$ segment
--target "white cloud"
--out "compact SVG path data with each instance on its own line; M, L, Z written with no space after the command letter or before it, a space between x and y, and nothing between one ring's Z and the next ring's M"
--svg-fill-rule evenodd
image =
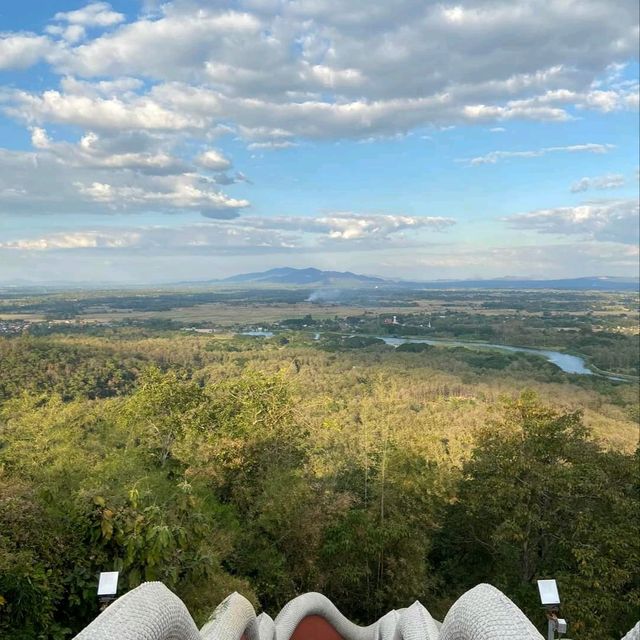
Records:
M37 127L33 127L31 131L31 139L32 145L36 148L41 150L51 148L52 142L47 133L43 128Z
M123 14L113 11L110 4L106 2L93 2L80 9L67 12L60 12L55 15L54 20L67 22L71 24L92 27L108 27L116 25L124 21L125 17Z
M572 184L571 189L573 193L586 191L592 189L600 190L621 188L625 183L625 179L623 175L619 174L610 174L606 175L593 177L584 177Z
M93 98L119 98L123 100L136 98L136 92L144 87L144 83L139 79L127 76L121 76L107 80L102 80L95 82L82 81L71 76L66 76L60 79L60 87L65 94Z
M101 182L85 183L79 182L73 183L80 195L95 203L104 204L114 208L164 209L168 207L174 209L196 209L205 211L236 210L250 206L248 200L231 198L222 192L210 188L210 182L203 177L192 174L184 174L177 176L156 176L146 184L141 186L117 185Z
M14 91L11 95L11 105L6 110L9 115L31 124L51 122L104 130L120 131L141 129L163 131L178 131L193 128L204 128L209 120L201 118L191 118L165 108L152 99L144 96L126 99L120 97L104 98L75 94L64 94L55 90L49 90L40 95L36 95L23 91Z
M441 231L456 224L453 219L442 217L424 217L400 215L361 215L346 213L338 213L318 218L316 224L321 228L325 229L330 239L343 240L350 240L375 237L385 237L408 230L428 229Z
M67 52L55 61L58 67L65 72L89 77L120 74L141 75L157 79L175 79L196 73L201 81L205 74L207 62L225 60L231 51L239 54L235 66L245 57L241 55L243 45L254 54L261 40L259 33L261 24L258 18L248 13L231 11L213 11L202 8L183 12L177 11L168 4L164 6L165 14L156 19L145 17L125 25L113 32L95 39Z
M580 205L539 210L517 214L503 219L514 228L535 230L541 233L563 235L580 235L591 240L632 244L637 245L639 238L639 205L637 200L610 200L612 201L588 202Z
M82 232L72 232L58 233L43 237L10 241L0 243L0 248L5 249L29 251L64 250L75 249L100 248L123 248L132 246L140 237L140 233L130 232L121 233L105 232L84 231Z
M259 218L242 218L245 222L264 228L281 229L309 233L320 234L331 240L353 240L383 238L409 230L417 231L426 229L436 231L443 231L455 224L455 219L445 217L396 215L382 214L360 214L349 212L338 212L319 216L282 216Z
M464 160L472 166L487 164L495 164L504 159L515 158L531 158L540 157L550 153L566 152L569 153L579 153L583 152L587 153L604 154L614 147L614 145L606 144L587 143L574 145L554 147L548 147L535 150L507 151L492 151L484 155Z
M109 250L154 252L163 251L195 253L199 252L240 253L262 253L296 248L293 240L282 234L242 227L227 227L211 224L179 227L166 227L158 226L129 229L90 230L60 233L55 233L48 236L17 240L0 243L0 249L16 251L33 251L44 252L48 251Z
M45 214L90 213L118 210L128 212L155 211L201 211L213 217L235 215L236 210L248 207L250 203L244 198L234 198L221 191L219 186L248 181L241 172L232 177L220 172L210 175L199 174L194 165L171 154L170 141L141 132L134 132L112 136L104 136L91 132L87 133L76 143L54 141L42 127L33 127L31 133L34 152L11 151L0 149L0 213L36 212Z
M59 36L63 40L71 44L74 44L84 39L86 35L86 31L83 25L77 24L71 24L67 25L50 25L45 28L46 33L55 36Z
M28 66L44 58L62 76L87 78L84 89L73 79L41 93L13 92L4 98L11 115L37 125L55 122L102 130L146 129L203 133L222 123L239 129L287 130L293 137L330 139L402 134L414 128L474 122L500 123L516 119L566 121L588 108L607 112L638 107L638 82L621 80L624 64L638 54L637 5L633 0L586 0L578 4L557 0L531 0L514 4L508 0L486 3L463 0L454 5L381 0L355 1L346 6L341 0L245 0L229 10L224 3L182 0L159 4L154 11L127 22L105 2L94 2L78 10L57 14L48 31L64 39L56 43L35 34L5 33L0 40L0 64ZM97 78L116 78L126 76L145 80L128 95L86 95L86 89ZM85 38L81 30L62 31L68 27L111 26L111 31ZM267 136L246 139L250 144L264 144L283 140Z
M47 151L59 161L70 167L114 169L125 169L138 171L145 174L152 174L161 175L187 173L193 169L190 165L164 151L155 150L151 151L147 150L142 151L129 149L118 150L113 143L92 132L85 134L77 144L66 142L54 142L42 127L31 127L31 138L33 147L41 151Z
M217 171L225 171L231 167L231 162L220 152L214 149L209 149L198 156L196 160L199 165L205 168Z
M25 69L35 64L43 58L51 51L53 44L47 37L29 33L0 33L0 69Z
M408 229L441 231L455 224L454 220L446 218L392 215L362 215L350 213L338 213L327 216L247 217L222 217L218 211L217 218L207 223L170 227L157 226L55 233L45 236L12 240L0 244L0 249L36 251L103 249L157 249L177 251L216 250L260 253L284 250L313 251L321 248L325 250L368 250L386 247L416 246L414 242L403 237L402 231ZM96 183L87 187L92 198L109 203L114 197L152 199L154 195L131 192L116 194L110 186Z

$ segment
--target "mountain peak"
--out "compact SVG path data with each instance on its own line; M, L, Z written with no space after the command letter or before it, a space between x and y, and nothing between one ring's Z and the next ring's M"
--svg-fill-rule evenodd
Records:
M231 284L250 283L298 285L319 285L356 283L361 284L370 284L385 283L384 279L376 277L357 274L352 272L326 271L312 267L304 268L280 267L261 272L256 272L236 275L222 280L222 282Z

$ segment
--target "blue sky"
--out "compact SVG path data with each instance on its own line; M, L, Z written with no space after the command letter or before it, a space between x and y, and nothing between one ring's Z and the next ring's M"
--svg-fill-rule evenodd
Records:
M638 3L597 0L508 0L429 3L403 0L265 0L83 3L58 0L28 0L0 6L0 282L161 282L206 279L279 266L312 266L421 279L516 276L543 278L595 275L634 276L638 275Z

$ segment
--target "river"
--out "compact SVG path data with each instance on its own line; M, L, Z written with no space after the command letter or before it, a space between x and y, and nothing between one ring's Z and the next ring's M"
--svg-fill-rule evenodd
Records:
M384 336L371 336L384 341L388 345L395 347L408 343L422 343L435 346L452 347L460 347L485 350L499 350L509 352L519 352L528 353L542 357L559 368L565 373L583 375L592 375L597 374L589 368L582 357L551 350L521 347L481 342L468 342L452 340L427 339L419 338L404 338ZM270 331L253 331L242 333L245 335L271 337L275 334ZM602 374L598 374L616 381L626 381L620 377ZM322 334L316 333L313 339L318 340Z
M588 368L583 358L555 351L495 344L491 343L483 343L446 340L420 339L401 338L376 336L387 344L396 347L402 344L409 343L423 343L437 346L475 348L480 349L500 350L510 352L520 352L529 353L543 357L566 373L586 375L593 375L594 372Z

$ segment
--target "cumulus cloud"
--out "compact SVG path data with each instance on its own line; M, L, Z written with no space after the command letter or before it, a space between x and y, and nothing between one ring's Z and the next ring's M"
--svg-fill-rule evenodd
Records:
M574 145L553 147L548 147L535 150L507 151L492 151L484 155L465 160L469 165L474 166L488 164L495 164L502 160L513 158L535 158L543 156L550 153L564 152L569 153L585 153L606 154L615 145L606 144L587 143Z
M230 196L220 190L220 185L247 180L242 174L230 178L223 173L208 175L198 172L194 166L174 156L163 148L164 142L140 132L111 137L103 137L91 132L84 135L78 143L58 142L52 140L43 128L36 127L31 130L34 151L27 152L0 150L0 213L36 212L49 214L80 213L92 213L116 210L128 212L154 211L201 211L213 215L226 215L249 206L249 200Z
M584 177L572 184L571 189L572 193L583 192L592 189L601 190L621 188L625 183L625 179L623 175L619 174L610 174L606 175L593 177Z
M155 18L146 16L61 55L55 64L63 71L88 77L119 74L124 72L156 79L174 79L182 76L185 72L203 79L211 70L207 71L207 64L220 64L229 58L230 51L239 54L243 46L255 55L256 49L260 50L260 20L249 13L192 7L180 11L168 3L163 8L164 14ZM243 57L240 57L233 66L234 70Z
M124 21L125 17L123 14L113 11L110 4L106 2L93 2L80 9L67 12L58 12L54 17L55 20L67 22L71 24L92 27L108 27L116 25Z
M276 147L294 143L293 137L329 139L395 135L424 125L441 126L469 122L498 123L516 119L563 121L575 117L581 109L608 111L637 108L638 83L621 79L624 65L638 54L638 6L633 0L586 0L578 4L555 0L537 0L515 4L506 0L483 4L467 0L455 4L417 3L413 0L352 2L347 9L341 0L247 0L233 4L181 0L173 3L158 3L158 8L128 22L105 2L95 2L77 10L57 14L47 33L63 40L55 43L43 35L11 33L0 35L0 64L28 66L44 58L62 78L73 78L63 86L39 92L13 91L5 97L7 112L32 124L62 123L95 129L205 132L222 123L231 124L241 133L262 128L262 137L246 137L248 144ZM89 95L80 87L124 75L145 81L129 95ZM84 28L110 28L86 38ZM288 130L285 140L275 132Z
M176 131L206 128L209 119L181 114L178 110L168 109L147 96L112 97L106 98L75 93L62 93L56 90L49 90L37 95L24 91L17 90L10 93L9 104L4 111L11 116L31 124L40 124L49 122L72 125L106 131L138 130L163 131Z
M591 240L623 243L637 245L639 233L639 205L637 200L610 200L612 201L588 202L581 205L538 210L514 215L503 219L513 228L534 230L546 234L569 235L580 235Z
M134 170L146 174L166 175L171 174L185 173L192 170L190 165L164 151L154 150L134 150L130 149L118 150L112 141L105 144L105 139L93 132L86 133L77 144L66 142L54 142L43 128L34 126L31 130L31 138L33 147L41 151L47 151L50 156L54 156L58 161L70 167Z
M213 138L219 129L207 118L189 116L164 108L152 99L138 94L144 83L135 77L122 76L91 82L66 77L61 80L61 91L49 91L37 96L19 91L11 93L12 105L7 110L29 124L33 152L0 149L0 213L26 211L49 213L95 212L115 209L132 212L153 210L172 211L201 211L216 217L222 212L234 211L250 206L247 198L235 198L223 192L220 187L248 181L242 173L226 174L233 164L219 150L208 149L195 158L189 158L183 147L197 129L203 138ZM45 127L46 121L81 126L86 130L77 141L56 140ZM8 96L0 91L0 104ZM202 132L205 124L210 127L206 134Z
M25 69L35 64L51 51L53 46L52 42L47 37L30 33L0 33L0 69Z

